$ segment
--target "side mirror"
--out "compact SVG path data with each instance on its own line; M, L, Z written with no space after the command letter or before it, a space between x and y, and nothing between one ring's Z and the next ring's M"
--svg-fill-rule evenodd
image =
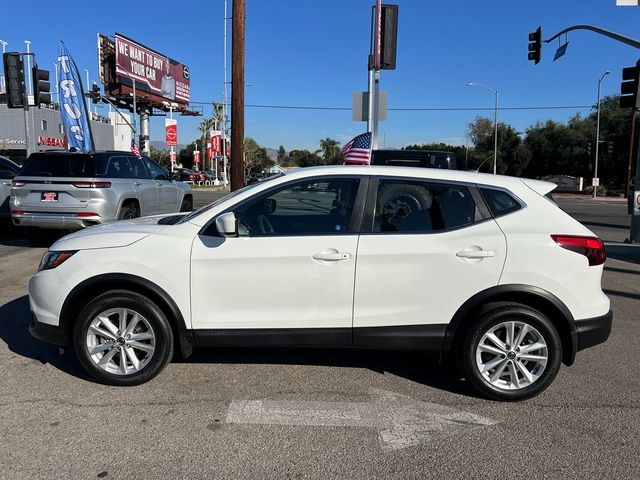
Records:
M216 228L219 234L225 237L234 237L238 235L238 231L237 222L234 212L228 212L217 217L215 221Z

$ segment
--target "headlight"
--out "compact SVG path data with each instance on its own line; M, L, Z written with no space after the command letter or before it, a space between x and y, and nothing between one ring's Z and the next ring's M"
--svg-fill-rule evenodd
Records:
M38 271L46 270L56 268L67 260L78 251L64 251L60 252L52 251L47 251L42 258L38 268Z

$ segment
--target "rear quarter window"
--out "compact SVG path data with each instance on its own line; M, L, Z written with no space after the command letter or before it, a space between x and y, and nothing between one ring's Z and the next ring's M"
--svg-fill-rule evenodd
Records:
M517 200L511 194L506 191L483 187L479 187L485 201L489 209L494 217L500 217L512 213L521 209L522 207L521 203Z

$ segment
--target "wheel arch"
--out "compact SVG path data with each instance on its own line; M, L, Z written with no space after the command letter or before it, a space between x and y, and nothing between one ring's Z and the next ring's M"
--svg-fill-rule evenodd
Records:
M137 204L138 207L138 211L142 214L141 205L142 205L140 200L137 195L132 195L130 196L128 195L122 199L120 203L116 212L116 217L117 219L119 215L121 210L125 205L129 203L133 203Z
M564 364L571 365L574 361L577 348L577 328L572 314L563 302L556 296L544 289L527 285L509 284L492 287L478 293L465 302L456 312L448 326L443 340L442 351L447 352L457 348L463 340L466 332L465 326L473 322L474 313L478 312L481 307L490 303L499 302L514 302L535 308L548 317L558 331L562 344L562 360Z
M169 294L156 284L144 278L130 274L120 273L110 273L92 277L82 282L72 289L63 304L60 315L60 324L67 338L72 338L72 331L78 314L90 300L107 291L117 289L129 290L145 296L158 305L166 316L172 328L176 342L176 346L180 351L183 358L187 358L192 353L193 347L192 335L186 324L182 313Z

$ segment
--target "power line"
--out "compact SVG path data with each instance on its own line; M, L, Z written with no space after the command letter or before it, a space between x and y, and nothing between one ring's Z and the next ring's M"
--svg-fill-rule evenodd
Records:
M352 107L333 107L311 106L285 105L253 104L245 104L245 107L252 108L275 109L306 110L345 111L351 111ZM493 111L495 107L412 107L404 108L400 107L398 108L388 108L389 111ZM500 111L511 110L546 110L567 109L578 110L595 108L593 105L552 105L550 106L533 106L511 107L500 107ZM207 105L212 105L212 101L207 102L197 101L191 101L190 104Z

